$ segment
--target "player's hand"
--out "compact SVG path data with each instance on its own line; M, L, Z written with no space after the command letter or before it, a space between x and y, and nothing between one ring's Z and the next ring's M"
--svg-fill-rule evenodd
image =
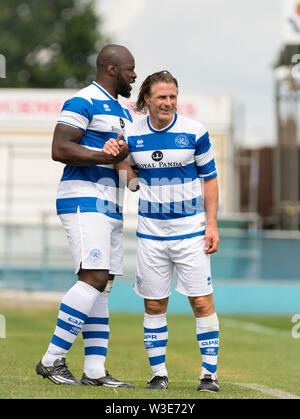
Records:
M119 140L119 152L117 156L115 156L115 162L118 162L124 160L129 154L129 150L128 146L126 142L122 140Z
M123 140L122 139L123 135L122 132L119 132L116 138L111 138L105 142L102 151L106 154L114 157L112 163L116 163L120 161L125 159L128 155L129 153L129 149L127 143Z
M208 254L212 254L218 251L219 247L219 236L217 228L217 223L208 223L205 234L205 253Z
M114 156L118 155L119 151L119 145L116 139L112 138L110 138L110 139L106 141L102 149L103 152L108 155Z

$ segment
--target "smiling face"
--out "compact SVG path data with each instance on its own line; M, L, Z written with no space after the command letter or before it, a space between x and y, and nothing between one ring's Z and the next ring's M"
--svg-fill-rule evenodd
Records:
M177 108L177 94L178 96L177 88L175 84L171 82L157 82L151 86L150 95L145 95L144 99L148 106L149 111L150 115L150 119L152 126L156 129L162 129L170 124L172 121Z

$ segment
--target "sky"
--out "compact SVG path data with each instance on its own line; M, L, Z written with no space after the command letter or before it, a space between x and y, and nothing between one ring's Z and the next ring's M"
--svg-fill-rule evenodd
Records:
M281 45L281 0L125 0L96 0L97 9L104 19L103 31L115 42L128 47L135 57L137 77L134 95L146 76L156 71L167 69L178 79L181 94L223 94L231 96L238 111L238 136L241 140L241 146L257 147L275 144L276 133L273 71L272 67L278 56Z

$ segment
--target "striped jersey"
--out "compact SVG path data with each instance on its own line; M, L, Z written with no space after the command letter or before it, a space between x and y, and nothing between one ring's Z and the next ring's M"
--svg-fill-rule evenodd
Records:
M94 165L81 167L66 165L58 188L56 205L58 214L77 212L78 208L82 212L100 212L112 218L122 219L122 213L124 186L120 181L112 165ZM58 122L73 126L80 129L84 132L79 143L82 146L97 151L101 151L105 142L110 138L115 138L121 129L125 136L128 125L132 124L132 119L128 109L122 105L98 84L94 81L92 84L81 90L73 97L64 103Z
M187 238L205 234L206 221L202 195L202 184L201 179L209 179L217 176L214 158L208 132L202 124L180 115L175 114L172 123L162 130L155 130L151 125L149 116L138 120L129 128L127 140L130 152L128 162L138 171L140 188L137 237L160 240L171 240Z

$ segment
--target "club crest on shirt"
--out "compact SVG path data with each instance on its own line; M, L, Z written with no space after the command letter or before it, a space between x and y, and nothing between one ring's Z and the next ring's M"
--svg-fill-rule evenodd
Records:
M175 144L179 147L183 147L181 148L188 146L189 144L189 139L186 135L182 134L181 134L175 137Z
M142 284L142 279L138 276L136 276L136 283L137 287L141 288Z
M101 251L98 249L93 249L92 251L91 249L90 255L89 255L92 260L92 261L96 261L100 259L101 257Z

